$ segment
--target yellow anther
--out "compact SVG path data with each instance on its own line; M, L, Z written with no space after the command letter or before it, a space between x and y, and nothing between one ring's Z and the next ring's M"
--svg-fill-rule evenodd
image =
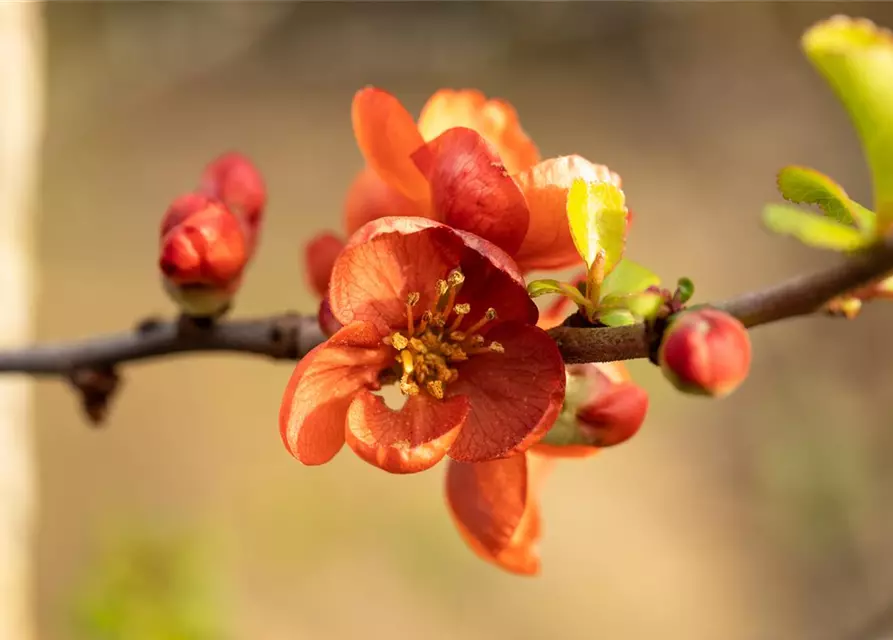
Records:
M428 349L421 339L413 337L408 342L409 346L415 351L420 354L424 354L427 353Z
M444 280L438 280L436 284L435 290L438 297L442 297L448 292L449 288L447 282Z
M407 349L400 351L401 363L404 371L404 375L412 374L415 368L415 366L412 352Z
M458 269L454 269L449 273L448 278L448 282L451 287L458 287L463 283L465 279L464 274Z
M409 340L399 332L396 332L390 336L391 345L399 351L405 350L409 344Z
M430 394L438 400L443 399L444 395L444 391L443 382L440 380L427 381L426 388Z
M419 302L420 298L420 292L412 292L408 294L406 304L411 307L413 307Z
M449 335L450 340L457 342L463 342L466 338L465 332L457 331L452 331Z
M455 313L459 315L465 315L469 313L471 309L470 304L466 303L461 304L455 304L454 309Z
M485 341L483 337L479 334L475 334L468 337L466 341L470 346L475 347L483 345Z
M496 353L504 353L505 350L502 344L494 341L489 344L489 350Z
M489 321L495 320L497 316L497 311L493 308L488 308L485 314L485 318Z

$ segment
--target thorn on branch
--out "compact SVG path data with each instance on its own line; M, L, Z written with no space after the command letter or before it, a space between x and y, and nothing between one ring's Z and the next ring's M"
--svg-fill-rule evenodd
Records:
M83 410L94 426L99 426L107 416L110 400L120 386L120 378L113 368L83 368L74 370L69 377L70 382L80 393Z

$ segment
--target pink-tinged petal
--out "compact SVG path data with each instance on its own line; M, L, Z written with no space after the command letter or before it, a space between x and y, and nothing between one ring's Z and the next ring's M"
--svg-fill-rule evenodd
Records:
M305 248L305 267L308 283L313 291L320 297L325 296L333 267L336 259L344 247L345 243L342 239L331 233L326 232L316 236L308 242Z
M550 461L528 453L488 462L472 464L450 461L447 468L446 488L447 503L458 531L470 548L481 558L511 572L522 575L536 575L541 570L538 546L542 531L537 495L540 485L551 467Z
M358 320L374 323L384 331L394 327L403 327L406 322L406 300L409 293L418 292L421 298L414 308L417 317L434 302L436 281L445 278L452 269L459 267L465 275L465 282L456 301L473 305L469 321L481 316L490 307L496 308L500 320L519 320L532 323L536 321L537 309L529 297L517 267L508 255L491 243L467 233L457 231L437 222L421 218L383 218L367 224L349 239L347 247L336 261L329 289L332 312L343 325Z
M518 250L528 230L529 218L528 206L518 186L509 175L493 147L476 132L467 128L458 127L446 131L413 154L414 161L430 183L432 203L438 219L455 228L473 233L497 245L512 255Z
M382 398L364 390L357 395L350 406L348 417L347 443L358 456L371 464L391 473L402 474L420 472L433 466L443 458L448 448L455 440L469 412L469 404L467 398L457 397L440 401L425 393L409 397L403 407L396 411L387 407Z
M466 395L471 403L471 412L459 436L448 453L454 460L469 462L493 460L526 450L535 443L551 428L561 409L565 392L565 369L557 345L541 328L512 322L499 325L487 334L487 339L498 342L504 347L504 353L486 353L473 356L458 366L459 378L447 386L448 396Z
M327 294L320 303L317 315L317 318L320 328L325 336L330 337L344 327L334 316L332 312Z
M539 161L539 154L535 145L521 127L516 110L506 101L495 99L488 100L481 92L474 90L458 90L442 89L433 94L422 109L418 124L419 131L426 141L432 140L450 128L463 127L475 130L496 148L508 171L513 174L525 170Z
M345 227L348 234L352 234L358 229L370 221L389 216L417 216L430 217L431 209L413 201L383 180L369 167L359 173L350 187L345 202Z
M405 325L407 312L406 301L409 293L418 292L421 297L416 309L428 309L433 300L436 281L445 277L449 270L458 265L463 251L461 240L447 227L437 226L410 233L385 233L359 245L351 241L335 263L329 289L330 302L334 316L343 324L360 321L373 323L383 332ZM379 225L387 219L383 219L366 225Z
M280 432L283 442L290 453L304 464L315 465L326 463L337 454L345 442L346 418L351 401L361 389L378 388L378 374L393 362L393 349L382 344L381 336L373 326L363 323L355 323L342 329L298 363L286 389L280 410Z
M354 97L352 107L352 120L355 137L368 166L382 179L412 201L425 202L428 198L428 183L410 158L411 154L425 143L413 119L396 97L382 90L372 87L368 87L357 92Z
M564 156L544 161L516 176L515 180L526 198L530 213L529 229L519 250L514 256L523 271L561 269L579 265L583 262L573 243L568 224L566 206L568 192L575 178L582 178L588 181L609 182L621 188L620 177L603 165L596 165L579 156Z

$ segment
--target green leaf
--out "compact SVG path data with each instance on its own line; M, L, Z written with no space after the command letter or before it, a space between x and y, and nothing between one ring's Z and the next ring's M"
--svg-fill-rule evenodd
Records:
M550 279L532 280L527 286L527 290L530 297L535 298L543 295L556 294L563 294L561 284L558 280Z
M624 249L627 224L627 215L624 193L612 184L600 182L588 182L579 178L574 180L568 194L566 206L571 235L579 253L590 268L601 250L605 252L604 274L610 273L621 258Z
M578 288L571 284L552 279L532 280L527 286L528 293L531 298L534 298L550 294L563 296L569 298L579 305L587 307L588 303L584 295L580 292Z
M629 311L640 320L653 318L657 313L663 301L663 297L659 294L655 293L637 293L633 294L612 295L606 297L601 301L599 309L604 313L617 310L625 310Z
M690 300L693 296L695 291L695 287L693 282L690 278L684 277L677 280L677 289L679 292L679 301L684 304Z
M854 19L843 16L836 16L812 26L802 37L801 44L807 56L829 83L846 109L858 134L872 174L874 191L874 205L881 228L893 221L893 34L864 19Z
M624 258L617 264L615 268L603 281L601 291L603 297L633 293L637 293L643 291L651 286L656 286L660 284L660 278L645 267L628 259Z
M597 315L597 320L608 327L618 327L636 324L637 321L632 312L626 309L610 309L601 311Z
M852 227L842 224L829 218L819 216L792 206L782 205L767 205L764 210L764 224L773 232L784 235L791 235L810 247L840 251L852 251L866 246L871 240Z
M855 225L868 234L873 234L875 226L875 214L849 198L844 189L828 176L814 169L798 166L787 166L779 172L777 181L780 192L785 199L798 204L814 204L819 206L828 217L845 224Z

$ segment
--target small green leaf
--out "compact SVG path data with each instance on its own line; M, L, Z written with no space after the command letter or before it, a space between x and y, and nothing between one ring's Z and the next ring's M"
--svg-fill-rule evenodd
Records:
M609 327L618 327L636 324L637 321L632 312L626 309L610 309L601 311L597 315L598 321Z
M764 210L764 224L773 232L783 235L792 235L805 244L817 248L839 251L852 251L863 247L871 241L854 228L840 223L829 218L819 216L797 208L785 205L767 205Z
M875 218L874 213L850 199L842 187L829 177L814 169L797 166L787 166L779 172L777 181L780 192L785 199L797 204L814 204L820 207L828 217L844 224L855 225L868 234L874 234Z
M658 312L663 301L663 297L659 294L655 293L637 293L633 294L613 295L605 297L601 302L600 309L606 312L616 310L628 310L639 319L649 319L654 317Z
M693 297L695 289L693 281L686 277L682 277L677 282L677 289L679 293L679 301L683 304L687 302Z
M627 222L627 214L624 193L612 184L600 182L588 182L582 179L576 179L569 191L566 204L569 226L574 243L579 253L586 263L587 267L591 267L600 250L605 252L604 274L610 273L621 258L625 245Z
M530 297L535 298L543 295L554 294L563 294L561 284L558 280L550 279L532 280L527 286L527 290Z
M846 109L858 134L872 174L874 191L874 206L878 216L878 222L882 228L893 222L893 34L878 27L868 20L836 16L812 26L802 37L801 44L807 56L829 83Z
M650 287L660 285L660 278L645 267L624 257L603 281L601 291L602 296L618 295L641 292Z
M571 284L552 279L532 280L527 286L528 293L531 298L535 298L545 295L560 295L571 299L580 306L588 306L585 296L580 292L578 288Z

